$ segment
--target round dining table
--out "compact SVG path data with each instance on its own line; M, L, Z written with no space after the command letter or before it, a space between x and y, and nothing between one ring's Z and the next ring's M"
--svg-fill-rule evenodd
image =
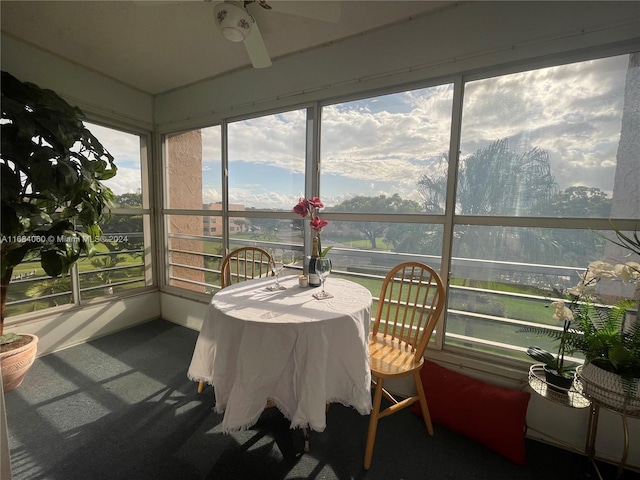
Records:
M214 385L216 412L223 413L222 430L226 433L248 428L255 424L268 403L275 405L290 422L291 428L308 428L320 432L326 428L326 404L337 402L355 408L362 416L371 412L370 384L371 380L368 343L372 296L364 286L341 278L328 278L325 289L334 297L320 300L311 295L320 289L298 287L298 276L286 276L279 281L285 290L268 291L275 282L273 277L250 280L228 286L214 295L196 342L188 373L190 379Z

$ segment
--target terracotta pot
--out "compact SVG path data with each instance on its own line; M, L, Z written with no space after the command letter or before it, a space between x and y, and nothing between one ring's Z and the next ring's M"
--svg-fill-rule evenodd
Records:
M607 371L588 362L580 369L580 376L584 393L593 400L602 405L615 409L628 412L636 412L640 411L640 381L635 381L631 388L631 395L626 395L623 389L623 383L620 376L611 372Z
M2 373L3 388L5 392L11 391L19 386L24 379L28 370L34 362L36 356L38 337L28 334L21 334L19 336L28 337L32 340L25 345L12 350L0 353L0 358Z

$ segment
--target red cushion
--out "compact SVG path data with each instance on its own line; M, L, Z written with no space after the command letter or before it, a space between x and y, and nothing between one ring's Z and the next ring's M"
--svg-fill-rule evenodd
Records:
M521 465L525 464L525 446L524 442L526 413L531 393L506 389L477 380L447 369L433 362L425 361L420 373L431 417L433 422L477 441L514 462ZM422 417L419 401L412 406L412 411Z

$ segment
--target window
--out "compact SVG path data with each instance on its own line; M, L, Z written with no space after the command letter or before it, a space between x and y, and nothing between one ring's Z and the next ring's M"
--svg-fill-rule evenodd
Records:
M630 213L620 206L613 208L612 198L617 170L636 159L621 143L621 132L633 137L638 134L622 128L626 76L629 56L615 57L547 68L469 82L465 86L461 142L461 159L459 167L456 212L470 215L548 216L589 218L628 217ZM625 192L618 191L615 200L621 202Z
M640 170L637 147L638 133L631 121L639 103L638 76L639 53L487 77L459 77L456 82L338 102L314 104L304 109L227 122L225 130L213 126L219 145L227 145L211 163L222 171L228 166L228 179L211 177L212 190L225 193L200 198L208 174L198 153L189 167L179 163L172 172L174 157L189 156L187 148L172 150L171 140L193 135L197 149L202 133L188 132L167 138L170 284L212 294L219 285L219 264L227 250L246 245L290 247L299 254L296 268L302 268L302 252L310 250L309 227L291 211L300 196L319 195L325 207L320 216L329 222L322 232L322 247L332 246L333 276L342 276L365 285L376 297L386 271L399 262L418 259L446 275L449 283L446 322L439 326L434 347L523 360L525 347L535 344L552 349L552 344L517 331L525 324L540 324L557 329L547 304L577 282L577 276L592 260L623 261L637 259L608 241L614 227L630 233L640 221ZM627 284L600 290L606 302L634 295ZM459 145L459 151L450 152L451 145Z
M76 303L96 297L101 297L124 293L151 284L150 258L145 253L145 245L149 244L148 231L149 219L148 201L142 188L146 167L143 155L146 150L145 137L86 122L87 127L113 156L118 170L115 177L104 182L116 195L111 218L102 223L103 237L94 241L96 253L90 258L81 258L68 275L57 278L49 278L41 268L39 258L32 258L17 266L8 291L7 304L7 316ZM76 275L78 279L79 291L74 293L72 279Z
M142 188L144 171L141 152L145 150L145 139L138 135L127 133L96 125L87 126L116 159L117 175L104 183L112 189L115 196L112 217L102 225L103 237L95 246L96 254L91 258L78 264L82 299L124 292L151 284L151 277L146 268L150 261L145 255L145 245L149 244L148 233L146 239L144 224L149 222L148 200Z
M443 235L444 210L439 205L434 208L433 199L424 195L420 180L429 172L441 172L446 176L450 138L453 97L453 85L448 84L324 106L321 115L320 193L325 206L322 217L330 222L322 234L323 248L331 246L334 272L366 285L375 297L379 293L382 280L391 267L403 261L412 260L422 261L440 270Z
M515 332L526 322L556 326L547 305L566 289L577 284L579 275L591 261L603 259L614 264L630 260L625 252L604 239L605 232L597 231L612 226L600 219L639 219L640 210L638 153L627 146L637 141L638 132L631 129L625 111L637 108L638 84L625 80L638 75L638 67L627 55L529 71L469 82L465 87L460 156L455 211L468 221L454 226L449 311L446 328L447 342L468 348L515 356L528 346L537 345L554 350L553 342ZM633 291L604 292L600 287L601 301L613 302L617 298L633 295ZM559 221L548 220L538 221L540 217L557 217Z
M167 263L168 267L167 280L169 285L202 293L212 293L211 288L207 285L219 284L219 265L224 253L220 228L222 217L222 179L221 126L214 126L165 136L165 182L164 197L165 207L175 213L165 216L165 225L168 244ZM180 210L199 211L201 215L195 215L191 213L181 214Z
M220 264L227 251L246 245L255 245L267 249L284 246L299 251L298 256L301 269L303 237L302 233L294 229L292 220L282 214L289 213L305 189L307 109L290 111L227 123L228 139L227 163L223 166L221 127L217 126L165 136L166 173L165 204L169 213L165 218L168 242L168 282L170 286L208 294L215 292L220 285ZM228 166L227 185L221 173ZM225 188L229 199L226 203L222 201Z
M305 109L287 112L234 122L228 125L229 143L229 210L267 210L290 211L305 189L306 127L307 115Z
M323 107L321 122L321 192L325 206L334 207L333 211L360 213L417 213L431 211L417 180L429 172L438 171L446 174L451 125L453 86L448 84L439 86L370 98Z

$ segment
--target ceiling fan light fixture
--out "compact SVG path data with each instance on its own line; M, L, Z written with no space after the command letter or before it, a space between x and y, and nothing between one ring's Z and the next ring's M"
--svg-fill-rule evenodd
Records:
M253 19L244 8L234 3L224 2L216 5L214 9L214 14L217 27L225 38L233 42L241 42L245 40L251 31L253 23Z

